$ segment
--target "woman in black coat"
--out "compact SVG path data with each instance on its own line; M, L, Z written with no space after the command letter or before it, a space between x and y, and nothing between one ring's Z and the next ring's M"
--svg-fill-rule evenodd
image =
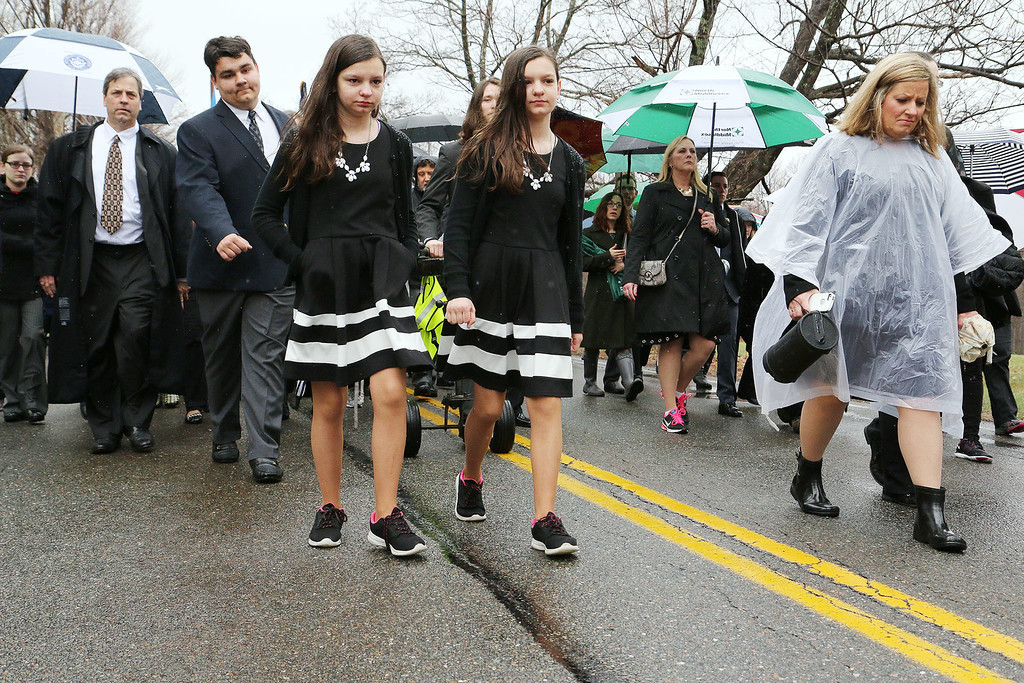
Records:
M724 266L716 248L729 244L730 235L721 205L696 174L696 149L690 137L682 136L672 141L666 150L659 181L646 187L640 200L630 247L627 252L623 291L628 298L636 301L635 327L639 343L659 344L658 369L665 405L662 429L671 433L686 433L689 420L685 403L690 396L683 391L716 346L715 336L729 331ZM642 260L664 260L667 282L659 286L639 286ZM689 349L682 353L685 340Z
M608 275L622 273L630 225L629 210L620 194L611 192L602 198L595 212L592 225L584 230L583 269L589 273L584 296L584 315L583 334L584 394L591 396L603 396L606 390L615 393L626 393L626 401L633 401L643 389L643 378L635 374L632 348L634 337L634 303L624 297L614 299ZM605 391L596 382L598 357L602 348L608 351L608 365L605 372ZM613 367L617 367L624 389L615 390L609 379Z

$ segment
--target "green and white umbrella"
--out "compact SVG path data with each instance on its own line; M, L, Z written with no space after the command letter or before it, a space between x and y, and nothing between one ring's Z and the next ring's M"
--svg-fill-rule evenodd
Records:
M698 148L727 150L763 148L793 144L818 138L827 132L824 116L801 94L790 85L773 76L752 70L721 65L702 65L658 75L633 88L610 105L598 116L614 133L667 144L680 135L690 136Z

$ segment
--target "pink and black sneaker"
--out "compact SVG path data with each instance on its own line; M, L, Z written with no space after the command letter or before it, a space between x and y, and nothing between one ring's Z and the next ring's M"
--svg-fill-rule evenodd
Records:
M662 425L662 429L667 432L677 434L683 434L687 433L687 427L682 416L677 409L664 412Z

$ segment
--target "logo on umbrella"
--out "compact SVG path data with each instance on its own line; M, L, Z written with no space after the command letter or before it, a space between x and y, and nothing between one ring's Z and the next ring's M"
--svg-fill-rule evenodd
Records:
M70 54L64 57L64 61L65 65L74 70L79 71L83 71L89 69L92 65L92 61L85 56L80 54Z

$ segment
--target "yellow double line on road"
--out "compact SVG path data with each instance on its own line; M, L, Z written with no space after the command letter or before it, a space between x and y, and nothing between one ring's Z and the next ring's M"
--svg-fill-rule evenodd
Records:
M560 487L700 556L829 618L941 674L958 681L1009 680L987 669L874 616L840 599L804 585L786 576L691 533L564 474L559 474ZM921 620L940 627L975 644L1024 664L1024 643L936 606L836 565L666 496L646 487L563 453L562 464L587 476L633 494L638 498L729 536L750 547L774 556ZM497 455L526 470L531 470L529 458L517 453ZM423 410L424 417L437 425L443 422L441 415ZM529 450L531 440L516 434L515 442ZM442 408L435 400L428 403Z

